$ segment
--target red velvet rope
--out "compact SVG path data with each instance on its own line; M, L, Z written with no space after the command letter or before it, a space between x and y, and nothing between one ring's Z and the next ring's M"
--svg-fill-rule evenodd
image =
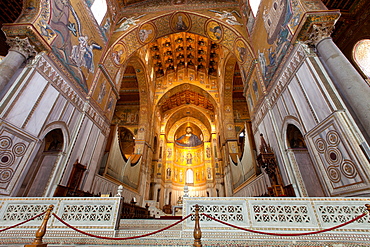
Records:
M342 227L351 223L361 218L367 214L365 213L364 213L361 215L360 215L353 219L341 224L330 228L312 232L300 233L286 233L288 234L275 233L265 232L244 228L230 224L231 223L224 222L213 217L209 215L203 213L201 214L207 217L218 222L226 225L232 227L242 230L255 233L268 235L279 236L296 236L309 235L316 234L329 231Z
M123 238L105 237L92 234L85 232L74 227L64 221L54 213L52 214L62 223L68 227L78 232L88 236L97 238L101 239L116 240L126 240L140 238L148 236L161 232L170 228L180 223L185 220L193 214L190 214L184 218L162 229L149 233L143 235L128 237Z
M26 223L36 218L41 216L46 213L46 212L47 211L43 212L29 219L24 221L12 226L10 226L6 228L0 230L0 232L2 232L8 230L12 228L14 228L18 226Z

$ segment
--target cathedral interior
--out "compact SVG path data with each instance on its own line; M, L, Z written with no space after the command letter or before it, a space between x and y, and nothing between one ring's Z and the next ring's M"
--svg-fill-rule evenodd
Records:
M234 196L347 197L370 195L369 138L369 104L370 4L365 0L262 0L257 11L253 12L249 0L164 0L102 0L106 10L99 21L94 6L99 0L26 0L22 1L10 0L1 2L0 70L1 123L0 130L0 196L8 197L92 196L114 194L120 184L126 201L135 198L142 207L149 200L155 201L159 210L168 212L184 194L190 197L230 197ZM250 189L262 177L266 178L258 189Z

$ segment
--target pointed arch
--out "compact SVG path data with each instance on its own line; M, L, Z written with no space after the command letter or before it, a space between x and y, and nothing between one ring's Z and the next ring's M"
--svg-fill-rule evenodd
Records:
M253 66L254 54L250 44L246 33L242 32L231 25L225 23L214 18L214 16L210 11L210 15L201 15L197 13L188 11L173 11L170 13L165 13L152 18L148 15L143 15L135 21L135 25L129 26L127 28L120 30L120 25L118 25L118 29L115 30L109 45L108 51L103 59L102 63L106 63L106 60L111 59L111 55L115 53L115 49L119 44L122 49L121 64L130 59L134 52L147 44L151 41L170 34L187 31L210 39L220 44L226 48L237 57L241 64L248 64L248 67ZM175 16L180 14L186 17L189 23L187 30L172 28L169 29ZM151 26L154 33L150 39L145 42L138 42L140 28L147 25ZM209 31L212 25L217 25L223 37L217 38ZM203 23L202 28L199 28L199 25L192 25L192 23Z

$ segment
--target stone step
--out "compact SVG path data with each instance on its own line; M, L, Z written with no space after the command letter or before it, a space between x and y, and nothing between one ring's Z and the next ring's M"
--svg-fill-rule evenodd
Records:
M241 247L248 246L305 247L344 247L348 246L355 247L359 247L370 246L369 241L370 235L361 242L361 236L354 232L350 235L343 236L340 232L324 233L315 235L294 237L278 237L251 233L239 230L213 229L215 230L202 229L202 240L203 247L217 247ZM183 229L183 224L181 223L174 227L147 237L127 240L106 240L89 237L71 230L49 230L43 239L44 243L48 243L48 247L58 247L62 246L69 247L73 247L134 246L175 246L179 247L186 246L193 246L194 240L193 229ZM122 219L119 224L119 228L113 236L122 238L126 237L139 236L159 230L179 221L177 220L141 219ZM0 247L20 247L33 242L35 229L30 232L9 230L8 234L0 233ZM104 231L100 232L97 230L92 234L100 235L104 235Z

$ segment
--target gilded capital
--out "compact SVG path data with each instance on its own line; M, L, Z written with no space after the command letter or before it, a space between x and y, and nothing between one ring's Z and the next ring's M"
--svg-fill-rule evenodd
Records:
M334 25L331 23L316 23L318 24L313 24L312 27L311 32L308 38L305 42L306 44L315 46L322 40L330 37L334 29Z
M326 38L330 37L334 29L334 25L340 16L340 12L337 10L326 10L328 11L320 12L306 13L305 15L304 21L300 30L297 34L297 41L309 45L310 47L315 46L322 40Z
M13 38L9 37L8 37L6 41L6 42L10 47L9 51L15 51L19 53L25 57L27 59L31 57L34 57L37 53L34 46L30 44L29 40L27 37L22 39L18 37Z

